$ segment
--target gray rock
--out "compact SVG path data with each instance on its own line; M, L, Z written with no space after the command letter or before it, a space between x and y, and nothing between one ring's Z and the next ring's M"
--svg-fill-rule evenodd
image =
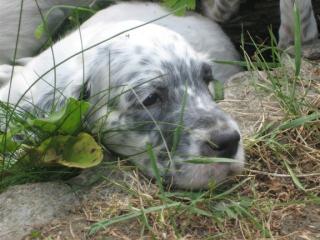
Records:
M0 240L6 240L21 239L33 229L40 225L47 224L55 218L62 217L70 212L73 208L79 204L79 200L69 186L60 182L49 182L47 183L37 183L21 185L11 187L0 195Z

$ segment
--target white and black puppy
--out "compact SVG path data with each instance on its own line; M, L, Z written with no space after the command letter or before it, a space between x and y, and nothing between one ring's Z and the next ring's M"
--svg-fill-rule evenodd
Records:
M237 60L238 56L231 43L216 23L194 13L189 13L186 17L168 16L152 23L147 22L169 13L158 5L151 3L121 3L101 11L92 17L78 29L53 45L52 48L31 59L26 65L14 72L9 96L9 83L0 90L0 99L17 105L31 112L35 106L47 113L53 104L63 105L67 97L79 98L85 90L87 99L92 103L92 110L88 122L90 128L94 131L99 131L104 144L110 149L121 155L128 156L150 176L154 176L149 157L145 150L148 143L152 145L157 158L158 168L166 181L178 187L192 189L206 188L210 180L221 182L234 173L240 172L244 164L244 153L239 129L235 121L218 107L214 101L208 86L214 79L224 80L240 69L234 66L212 64L212 60ZM200 157L217 157L234 159L233 163L193 164L185 161ZM178 141L174 140L174 133L177 128L182 128Z

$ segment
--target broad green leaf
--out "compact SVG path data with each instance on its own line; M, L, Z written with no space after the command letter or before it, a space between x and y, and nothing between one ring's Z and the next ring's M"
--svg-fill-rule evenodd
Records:
M93 15L96 11L92 9L88 8L75 6L63 5L57 5L52 7L46 12L46 13L44 17L43 22L39 24L36 28L34 32L34 35L36 39L40 39L43 35L45 32L45 24L46 26L48 24L48 20L51 14L57 10L61 11L69 10L67 9L73 10L79 13L82 12L88 12L92 14ZM61 22L62 23L64 19L62 17Z
M54 133L57 129L58 128L56 124L48 121L45 119L40 118L38 119L34 119L30 120L30 119L27 120L28 124L39 129L43 132L50 133Z
M20 145L13 140L14 133L13 133L9 131L7 134L1 134L0 137L0 153L8 152L12 152L16 151L19 146Z
M164 0L164 4L170 9L174 11L174 15L175 14L179 16L185 15L186 10L194 10L196 5L195 6L196 2L195 0Z
M67 102L63 109L50 115L48 118L42 118L29 120L28 122L32 127L36 127L41 130L45 132L52 133L56 131L61 134L73 134L80 128L82 119L87 112L90 106L91 105L87 102L70 98Z
M82 168L87 168L92 167L98 165L102 161L103 157L103 153L101 148L96 142L93 137L86 133L81 132L77 137L71 136L64 136L60 135L49 138L43 142L39 147L27 150L28 154L27 157L46 164L58 164L69 167Z

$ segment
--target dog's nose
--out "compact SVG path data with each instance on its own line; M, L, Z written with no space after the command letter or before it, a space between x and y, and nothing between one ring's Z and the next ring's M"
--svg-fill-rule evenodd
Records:
M240 139L240 135L238 131L234 131L230 132L226 132L218 134L212 134L212 135L209 140L204 143L202 147L202 155L207 156L215 156L227 158L233 158L235 155L237 153Z

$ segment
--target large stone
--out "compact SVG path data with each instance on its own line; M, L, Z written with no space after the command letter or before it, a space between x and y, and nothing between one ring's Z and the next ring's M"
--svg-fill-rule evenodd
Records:
M69 213L73 208L79 204L79 200L69 186L60 182L50 182L46 183L37 183L21 185L11 187L4 192L0 196L0 240L7 240L20 239L27 234L33 229L38 226L46 224L56 218L62 217Z

